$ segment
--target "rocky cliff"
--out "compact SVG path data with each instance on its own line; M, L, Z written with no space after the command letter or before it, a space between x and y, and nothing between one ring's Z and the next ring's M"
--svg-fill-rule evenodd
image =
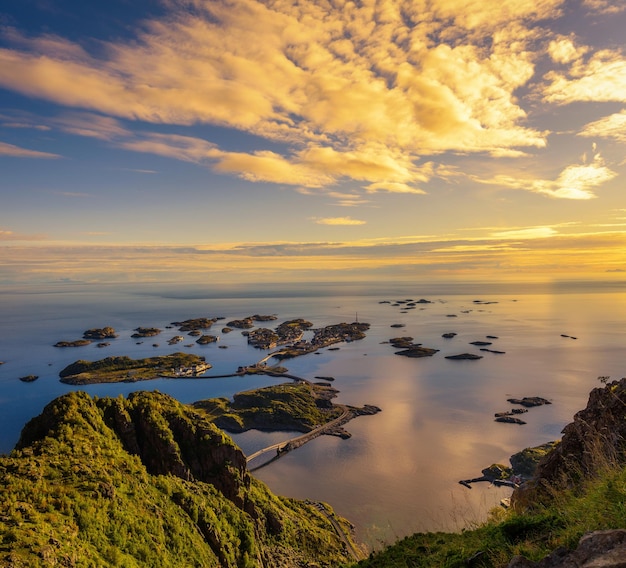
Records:
M534 478L514 492L512 499L513 506L519 509L532 508L534 503L544 503L551 495L564 489L574 487L580 482L595 476L609 468L626 464L626 377L591 391L586 408L580 411L574 416L573 421L564 428L561 442L538 463Z
M24 428L18 445L10 456L0 457L0 565L12 567L48 565L69 566L211 566L227 568L337 566L349 560L344 543L327 517L311 505L274 496L266 487L248 474L244 455L230 439L194 409L160 393L137 392L127 397L94 399L79 391L55 399Z
M590 394L586 408L575 415L572 422L564 428L562 440L541 459L531 480L514 491L510 509L493 509L490 519L482 525L455 533L416 533L363 560L357 565L361 568L431 568L435 566L489 568L626 568L626 378L594 389ZM521 453L522 465L529 467L534 451Z

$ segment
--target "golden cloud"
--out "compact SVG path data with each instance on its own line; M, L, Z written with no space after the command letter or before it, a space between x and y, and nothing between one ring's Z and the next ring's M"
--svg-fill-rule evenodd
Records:
M593 137L612 138L622 143L626 143L626 110L622 110L621 112L610 115L601 119L585 125L583 129L579 134L580 136Z
M617 3L612 0L583 0L584 5L597 12L607 14L616 14L626 10L626 5L621 3Z
M42 234L29 234L15 233L14 231L6 229L0 229L0 241L39 241L44 240L48 237Z
M574 59L568 73L553 70L544 75L548 83L542 93L545 101L561 104L567 104L579 101L588 101L607 102L611 101L626 102L626 59L621 52L609 50L602 50L595 53L585 61Z
M573 40L568 37L561 37L550 42L548 48L548 52L553 61L563 64L566 64L580 60L589 49L585 46L576 47Z
M217 151L211 154L218 161L214 167L215 171L234 173L247 180L280 183L295 185L303 185L307 187L320 187L330 184L333 180L332 174L324 173L322 169L314 168L305 163L293 162L276 153L268 151L260 151L253 154Z
M352 219L352 218L348 216L346 217L341 217L319 218L314 218L315 223L322 225L345 226L355 226L362 225L366 224L366 221L356 219Z
M478 239L461 239L453 237L435 240L414 238L364 243L345 242L325 243L233 243L229 245L193 247L125 246L6 246L3 252L3 273L7 281L31 281L64 278L99 281L168 281L183 272L189 280L220 282L275 282L281 279L312 281L328 278L329 272L337 280L350 280L356 277L381 278L413 278L418 275L451 278L527 279L558 276L595 278L608 272L622 272L626 266L626 234L622 231L593 231L570 234L546 234L544 238L530 227L516 234L491 235ZM11 235L7 235L10 240L20 240Z
M529 227L526 228L506 230L493 232L492 237L499 239L521 239L519 238L527 239L544 238L551 237L557 234L557 231L551 227Z
M482 179L476 176L469 176L475 181L480 183L499 186L505 188L525 190L545 195L554 198L582 200L592 199L596 197L595 190L605 183L615 178L618 174L606 166L600 154L595 154L589 164L576 164L565 167L554 180L549 180L533 178L527 176L519 177L503 174L498 175L488 179Z
M5 36L12 49L0 49L0 86L31 96L107 115L91 126L75 116L62 127L78 135L122 140L123 147L190 161L205 161L217 170L248 179L321 188L346 178L364 182L366 191L422 192L415 188L430 175L415 165L425 156L448 152L488 152L495 156L520 157L523 148L545 146L547 133L525 126L526 114L514 93L532 78L539 53L535 45L542 32L533 23L558 16L563 0L518 1L514 0L384 0L374 3L335 2L325 8L313 1L304 2L244 0L168 0L169 14L161 20L147 21L136 37L126 42L104 44L98 56L67 40L53 36L26 38L13 31ZM220 149L210 141L191 142L155 135L128 139L111 117L155 123L186 125L203 123L232 128L289 146L284 154L265 152L233 153Z

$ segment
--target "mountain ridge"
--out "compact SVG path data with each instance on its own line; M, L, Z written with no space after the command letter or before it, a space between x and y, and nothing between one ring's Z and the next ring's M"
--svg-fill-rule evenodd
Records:
M228 568L277 567L330 567L348 563L351 558L343 542L325 515L310 504L274 496L266 486L248 474L243 453L226 435L195 410L160 392L135 392L127 398L92 398L82 392L72 392L56 399L26 425L14 452L0 459L2 512L0 558L7 567L36 566L212 566ZM349 523L337 517L349 532Z

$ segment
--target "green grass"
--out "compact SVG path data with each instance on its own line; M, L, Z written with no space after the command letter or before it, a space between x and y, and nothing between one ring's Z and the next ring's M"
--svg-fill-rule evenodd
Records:
M232 404L225 399L208 399L194 403L195 408L205 411L207 416L220 427L232 432L236 432L254 428L266 430L292 430L306 432L339 416L343 410L338 408L322 409L317 405L318 395L327 389L318 385L287 383L239 393L235 395Z
M127 356L108 357L104 359L93 361L78 360L64 368L59 374L62 382L81 385L85 384L119 382L125 381L148 380L156 378L161 375L175 375L171 370L181 367L188 367L203 363L204 359L197 354L176 353L168 355L134 360Z
M587 481L577 488L553 493L549 503L536 505L532 511L519 512L501 509L494 510L489 521L477 528L456 533L422 533L410 536L374 554L357 565L361 568L429 568L433 567L450 568L464 567L473 558L473 565L488 568L504 568L515 554L519 554L537 562L559 547L575 548L580 538L589 531L626 527L626 468L614 467L607 469L595 479Z
M288 565L339 567L348 560L344 546L327 519L310 504L277 497L245 471L245 459L231 440L193 409L157 392L133 394L129 399L93 399L84 393L72 392L50 403L41 415L26 426L18 446L9 456L0 456L0 565L14 568L51 565L82 567L193 567L245 568L281 566L281 559L289 559ZM135 429L141 429L150 441L136 456L126 448ZM214 482L202 481L180 469L181 464ZM217 486L231 487L229 496ZM155 468L167 471L161 474L150 473ZM203 458L205 466L195 462ZM213 462L207 465L208 454Z

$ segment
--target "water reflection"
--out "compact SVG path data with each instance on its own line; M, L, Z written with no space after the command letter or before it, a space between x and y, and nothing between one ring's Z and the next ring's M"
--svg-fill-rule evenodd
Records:
M419 530L454 530L478 521L511 490L483 485L468 490L457 482L480 474L480 470L494 462L507 463L510 455L523 448L556 439L575 412L585 406L589 390L598 385L596 377L604 374L616 379L624 375L623 348L626 343L626 297L622 294L532 294L490 297L496 304L474 304L475 295L432 296L433 302L401 314L401 308L377 302L394 297L357 295L274 298L212 298L198 291L165 295L111 289L66 293L13 294L0 313L0 332L3 337L0 372L0 425L2 452L11 449L23 424L53 398L73 388L58 382L58 371L78 358L94 359L117 354L142 357L173 352L164 339L139 345L128 337L137 325L163 327L172 321L221 315L235 319L257 313L278 314L279 322L298 317L308 318L317 326L358 319L372 323L366 339L286 362L291 373L305 377L333 376L340 393L336 401L351 405L375 404L383 409L378 415L358 417L345 427L354 435L346 441L324 435L254 473L278 494L324 501L356 524L359 538L374 547ZM159 381L83 387L92 395L115 396L140 389L159 390L186 402L217 396L231 397L234 392L280 382L265 376L232 379ZM261 357L238 331L221 337L222 346L193 346L189 351L204 354L213 365L212 373L229 372ZM52 348L55 341L77 339L86 328L113 325L121 335L105 352L91 346L77 352ZM529 410L524 426L494 423L492 414L509 409L507 398L538 395L553 400L552 405ZM414 341L441 351L429 359L398 358L387 341L395 336L412 336ZM250 432L233 437L247 454L290 437L289 433ZM507 353L500 355L479 351L469 343L489 336L494 335L493 347ZM480 361L449 361L444 356L472 350L484 355ZM425 293L409 289L398 292L397 298L423 297ZM22 384L16 378L28 374L41 375L36 383ZM456 332L454 339L441 338L445 332Z

